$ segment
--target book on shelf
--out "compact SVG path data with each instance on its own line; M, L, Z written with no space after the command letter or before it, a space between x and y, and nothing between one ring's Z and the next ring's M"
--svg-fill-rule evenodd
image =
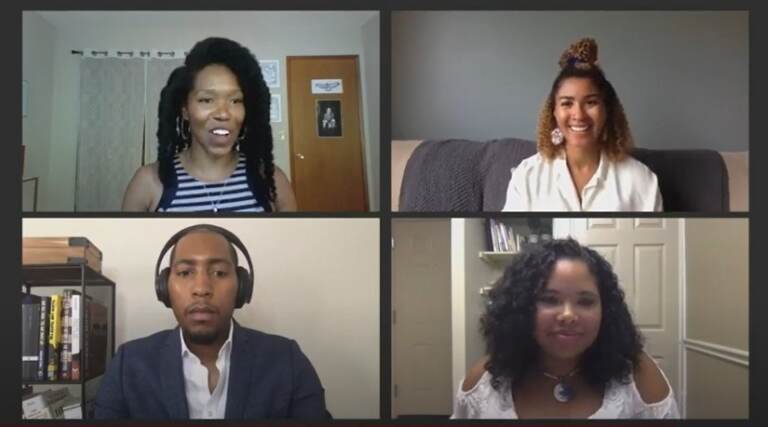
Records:
M70 380L71 349L71 318L72 314L71 307L72 289L66 289L63 291L62 300L61 339L62 342L59 369L60 374L59 376L61 380Z
M86 333L84 343L84 347L81 352L81 371L84 378L88 379L103 373L106 366L107 347L109 330L108 313L107 307L95 301L86 300L85 315Z
M38 338L38 362L36 380L39 381L44 381L47 376L47 370L49 346L48 343L50 316L50 304L51 298L47 296L41 296L40 323Z
M21 308L22 314L22 381L36 381L37 377L39 357L39 340L41 297L29 294L22 294L22 304Z
M26 398L22 402L22 411L24 419L61 419L65 418L65 407L71 408L74 406L81 407L80 399L71 395L67 388L60 388L55 390L50 389L39 393L34 393Z
M81 296L78 292L71 296L70 335L70 375L70 380L77 381L81 379L81 352L80 348L81 338L81 324L80 320L81 312Z
M63 413L63 419L83 419L83 414L82 403L79 399L70 403L62 407Z
M58 380L60 350L61 348L61 295L51 295L51 305L49 327L49 338L48 343L49 347L48 362L48 372L47 379L50 381L54 381Z

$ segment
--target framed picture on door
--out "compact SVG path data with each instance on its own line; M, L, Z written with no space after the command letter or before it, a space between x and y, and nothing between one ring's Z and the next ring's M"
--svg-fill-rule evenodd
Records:
M343 133L342 128L341 100L333 100L324 99L320 100L316 100L316 121L317 135L320 137L341 137Z

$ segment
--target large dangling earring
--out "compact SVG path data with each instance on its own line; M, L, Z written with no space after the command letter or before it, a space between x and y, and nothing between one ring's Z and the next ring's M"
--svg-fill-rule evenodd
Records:
M564 136L562 132L559 128L555 128L551 133L551 140L553 145L557 146L563 143L564 139Z
M187 141L189 138L189 122L181 117L182 116L177 116L176 121L176 131L178 135L183 141ZM185 131L185 124L187 129Z

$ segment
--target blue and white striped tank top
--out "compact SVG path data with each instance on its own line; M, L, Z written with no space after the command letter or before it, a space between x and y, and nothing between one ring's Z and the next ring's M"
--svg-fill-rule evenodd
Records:
M177 187L171 199L163 198L155 211L160 212L265 212L263 208L250 189L247 182L245 157L240 155L236 169L226 180L214 183L204 183L188 174L181 164L180 158L177 154L174 159L174 166L177 182Z

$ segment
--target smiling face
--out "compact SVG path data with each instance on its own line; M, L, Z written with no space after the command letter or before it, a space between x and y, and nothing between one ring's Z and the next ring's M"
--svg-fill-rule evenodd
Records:
M560 259L556 263L552 273L546 285L539 293L537 298L534 337L545 357L561 360L575 360L594 343L599 333L602 316L602 304L595 277L583 261L574 259Z
M180 239L174 248L168 288L172 309L186 339L198 344L223 343L226 339L235 304L238 282L230 244L224 237L211 231L202 230L191 232Z
M606 107L602 95L591 79L579 77L571 77L563 80L555 95L553 113L558 127L564 135L566 144L578 146L586 146L597 144L605 126L607 115Z
M183 118L189 121L192 143L197 144L207 152L216 155L221 155L229 153L235 145L245 118L244 94L234 73L224 65L214 64L205 67L198 72L195 78L194 85L187 97L186 103L182 110Z

